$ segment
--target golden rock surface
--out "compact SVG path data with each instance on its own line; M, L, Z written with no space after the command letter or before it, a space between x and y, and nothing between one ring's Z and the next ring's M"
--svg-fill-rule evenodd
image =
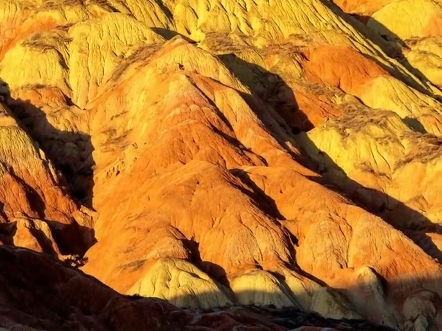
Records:
M30 249L63 260L79 263L83 272L111 287L36 254L18 248L0 247L0 265L7 265L6 258L28 261L57 275L49 279L57 289L57 298L69 298L69 304L97 315L107 299L110 303L99 324L87 327L86 317L68 330L95 330L145 328L168 331L161 313L157 324L136 324L137 314L122 317L125 308L143 314L160 309L171 311L173 306L144 299L148 308L114 292L164 299L177 306L204 310L234 305L289 307L335 319L362 319L401 330L414 331L442 330L442 252L442 40L442 0L329 1L325 0L272 1L268 0L1 0L0 13L0 244ZM1 325L12 330L56 330L56 317L48 317L52 324L26 323L25 318L13 317ZM249 330L290 330L283 327L228 317L220 330L233 330L241 324ZM206 330L217 323L198 322L206 317L186 314L185 330ZM320 325L301 325L296 331L327 330ZM85 293L75 298L83 286Z

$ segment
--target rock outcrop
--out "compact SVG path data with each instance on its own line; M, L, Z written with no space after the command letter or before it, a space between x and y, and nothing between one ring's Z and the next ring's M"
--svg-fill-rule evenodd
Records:
M190 330L211 330L224 331L237 330L266 331L303 330L314 329L313 325L327 325L340 329L344 327L349 330L358 330L361 326L366 330L392 330L362 321L352 320L343 321L327 320L317 315L287 309L283 311L273 308L235 307L206 310L189 309L185 310L178 308L163 300L154 298L144 298L137 296L125 296L117 293L97 280L63 264L55 259L27 249L2 246L0 250L0 264L2 272L0 278L1 299L0 330L79 330L99 331L106 330Z
M311 0L293 1L167 0L60 0L48 2L8 0L0 2L0 192L0 261L8 270L3 279L6 328L56 330L66 318L66 330L208 330L233 330L241 324L245 330L320 330L325 328L369 330L381 327L359 324L339 325L338 320L365 320L399 330L430 331L441 329L442 275L441 186L438 181L442 167L442 86L439 61L441 3L435 0L418 2L409 0L379 1L339 1ZM322 315L310 323L281 323L276 316L285 310ZM7 290L8 285L26 288L26 293ZM54 259L82 268L82 272L64 266ZM6 246L24 247L41 253Z

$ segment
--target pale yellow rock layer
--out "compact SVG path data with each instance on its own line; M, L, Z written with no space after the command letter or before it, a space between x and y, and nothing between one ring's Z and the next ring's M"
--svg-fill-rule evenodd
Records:
M0 134L0 159L2 188L0 197L5 206L1 223L17 222L17 232L12 243L55 254L83 253L86 246L88 262L82 269L120 292L165 298L178 305L204 308L235 303L301 307L334 318L366 318L397 328L440 327L441 315L430 306L442 297L437 281L442 275L439 259L440 186L442 109L439 87L438 3L426 0L420 12L412 1L395 1L378 7L368 25L373 31L355 23L339 9L319 0L283 1L172 0L163 2L134 0L26 2L8 0L0 3L0 31L6 35L0 44L0 68L2 111ZM404 55L410 64L390 57L383 50L393 47L374 33L385 34L375 20L412 46ZM359 11L370 11L367 2L360 2ZM392 13L402 17L391 21ZM34 233L44 236L44 244Z

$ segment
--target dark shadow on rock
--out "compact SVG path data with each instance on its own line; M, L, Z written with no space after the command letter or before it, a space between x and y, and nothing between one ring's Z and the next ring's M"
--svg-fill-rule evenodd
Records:
M407 43L408 42L403 40L384 25L378 21L372 18L370 24L375 27L377 31L384 31L379 34L385 41L401 46L396 48L400 51L399 52L396 58L402 65L412 73L428 88L432 86L435 87L429 80L420 70L413 66L409 62L404 54L404 50L406 51L411 50ZM434 97L438 97L440 96L429 95ZM424 93L428 95L428 92Z
M376 309L382 313L382 317L368 321L366 317L348 319L326 318L311 310L298 308L296 305L282 304L263 299L277 296L282 294L263 290L244 290L236 292L233 302L220 307L215 303L208 307L207 298L213 298L220 293L189 290L189 294L179 294L169 297L170 302L182 303L180 309L161 298L119 294L93 277L67 266L53 258L26 249L4 246L0 246L0 289L4 299L1 308L0 327L10 327L11 321L25 326L54 331L58 330L71 331L82 329L101 331L108 330L128 331L137 330L167 331L220 330L227 331L239 329L259 331L287 331L302 327L332 328L336 330L368 331L419 330L436 331L440 328L441 318L440 278L398 279L389 283L368 283L335 290L358 295L362 303L375 298L367 296L367 290L382 287L385 294L383 300L393 306L399 315L374 306L366 307L369 316ZM394 316L390 324L399 324L391 327L378 324L388 316ZM389 291L405 292L405 298L398 294L395 302L390 300L395 294ZM309 301L308 297L300 299L299 295L308 295L311 299L316 293L297 294L300 301ZM411 310L413 302L406 298L415 298L415 310ZM410 307L404 310L402 300ZM321 303L315 300L315 307L321 307ZM418 328L424 324L426 328Z
M58 179L61 184L61 188L72 197L75 202L92 209L93 185L93 168L95 164L92 157L93 148L90 137L87 133L61 131L50 124L43 110L33 105L30 101L12 98L7 83L0 80L0 97L10 112L9 115L15 119L20 127L35 141L54 165L57 170ZM54 220L48 220L45 216L45 203L42 197L34 189L13 173L11 168L11 175L25 188L28 201L32 209L37 213L38 217L46 222L49 226L53 236L62 254L76 254L83 255L90 246L96 242L94 233L94 229L87 228L76 223L69 225L62 224ZM67 146L67 142L76 148L77 152L76 157L68 158L63 152ZM34 229L35 238L40 241L42 234ZM81 237L92 238L83 244L79 241ZM48 243L41 241L42 247L52 247ZM3 218L8 219L2 208ZM68 97L65 104L71 104ZM55 253L48 249L49 254ZM29 219L29 215L23 215Z
M246 86L250 89L253 95L272 107L276 112L276 121L289 135L311 130L314 126L305 114L300 109L292 90L279 75L273 73L258 65L241 59L234 53L216 55L218 59ZM410 72L428 89L426 90L398 68L394 72L383 63L374 57L367 54L360 53L374 62L398 79L416 90L442 103L442 97L429 91L436 88L425 76L424 74L410 64L403 53L404 48L409 47L401 39L389 31L389 37L379 34L367 27L355 18L346 14L337 6L329 1L323 1L329 8L351 25L365 37L381 48L384 53L378 52L378 56L387 60L395 59ZM418 119L403 118L403 122L412 129L418 132L425 133L426 131ZM257 111L257 115L263 120L268 114L259 114L260 108L250 103L251 108ZM274 131L273 135L283 147L286 142L282 141ZM245 101L251 100L248 96L243 94ZM264 121L268 130L273 128Z
M360 21L363 25L366 25L371 18L371 16L358 14L354 13L348 14L350 16Z
M180 309L179 314L169 314L151 298L132 297L120 295L90 276L83 275L79 270L75 281L68 281L68 275L58 277L55 271L61 266L54 260L50 265L49 272L37 263L35 252L28 252L29 257L21 260L13 253L12 247L0 247L0 270L4 264L10 273L0 276L0 286L8 289L9 304L22 314L16 318L23 323L30 323L32 327L42 328L40 320L36 322L37 317L47 320L56 315L66 326L65 330L79 330L78 324L70 328L69 322L79 314L85 314L91 321L91 316L97 315L96 323L102 323L103 328L93 330L162 330L173 331L183 330L185 324L197 323L203 319L194 318L196 314L209 311L192 309L192 318L188 320L180 314L185 311ZM313 126L297 104L295 95L284 93L285 98L276 97L282 89L290 89L280 77L255 65L243 63L267 76L260 88L250 82L247 72L243 74L228 64L227 60L242 61L232 54L226 54L219 57L250 90L251 94L241 93L271 134L285 149L290 150L287 146L288 141L294 144L294 135L307 131ZM283 326L281 330L288 330L304 325L335 327L339 330L389 331L393 329L360 320L356 321L324 319L311 312L305 313L293 308L255 307L236 303L234 307L210 309L211 317L218 317L221 311L226 311L230 318L230 322L237 319L250 323L253 316L267 323ZM363 208L389 220L390 209L393 202L398 206L402 203L382 193L368 189L346 177L344 172L326 154L327 166L343 173L344 182L351 187L356 188L387 202L376 205L367 204L365 200L356 195L348 194L355 200L361 200L360 204ZM25 121L37 115L45 118L44 112L25 101L13 100L17 103L12 108L17 117L27 124L24 128L33 135L32 120ZM333 178L327 177L327 169L322 169L308 154L304 152L306 163L312 170L322 173L323 177L310 177L315 181L342 194L347 192L346 188L334 182ZM207 261L203 261L196 255L195 265L219 281L226 274L222 267ZM68 180L75 181L78 169L68 164L70 168L63 169L63 160L57 160L57 155L51 156L51 144L43 138L40 144L47 149L47 154L62 171L66 173ZM274 202L246 178L245 182L249 184L258 196L270 215L281 216ZM70 140L73 133L60 132L47 123L50 132L58 136L50 142ZM276 293L243 291L235 296L262 298ZM371 287L377 288L377 283L362 288L346 289L338 289L345 293L353 291L363 294ZM392 287L408 288L420 280L408 280L400 284L388 284ZM301 120L292 120L283 113L277 113L280 108L288 109L289 113L296 113ZM198 251L198 243L188 239L184 244L192 250ZM195 297L177 297L170 301L191 302ZM127 267L139 268L145 260L139 260ZM424 216L412 210L407 210L412 218ZM257 100L269 106L268 110L273 112L269 115ZM202 299L215 293L203 293L196 295ZM440 287L440 280L429 280L435 283L432 288ZM24 300L23 291L34 300ZM47 306L51 315L47 315L42 308ZM59 330L55 327L44 326L48 330ZM77 139L82 141L89 138L81 136ZM428 230L434 224L428 224L424 230ZM162 318L152 318L156 312ZM316 283L324 285L321 281L317 278ZM19 291L12 288L11 284L15 285ZM62 285L53 286L54 281ZM48 299L49 294L53 296L53 300ZM32 306L37 301L38 308ZM263 328L254 330L267 330Z
M4 207L5 207L3 202L0 201L0 216L1 220L6 221L8 218L7 214L5 212Z
M202 314L220 315L224 313L251 318L273 323L284 328L283 330L293 330L299 327L306 326L327 328L333 328L337 330L370 331L419 330L420 325L426 325L425 331L439 331L440 321L440 313L433 314L430 310L420 313L418 306L415 314L420 314L420 316L406 316L404 321L400 315L395 314L391 311L385 311L380 307L369 306L368 300L374 299L374 297L367 297L365 311L369 314L375 314L375 310L381 313L384 321L373 318L364 317L346 318L341 319L321 316L318 312L301 308L295 303L288 305L282 305L274 299L279 295L288 295L283 292L273 292L261 290L240 290L233 295L233 301L220 306L213 306L207 307L207 299L215 297L221 293L209 292L201 292L197 295L178 295L169 297L168 301L182 309L193 313ZM439 308L442 303L440 295L430 292L440 287L441 279L429 279L421 278L403 280L403 279L388 283L384 280L378 278L379 283L369 282L364 285L335 289L335 298L340 298L339 302L343 307L348 307L347 315L352 309L357 317L358 312L346 298L347 295L360 297L365 296L370 289L382 287L384 291L383 301L394 305L394 309L403 314L402 305L398 302L395 306L387 296L391 288L400 289L411 289L418 284L422 284L418 291L405 293L405 298L418 298L420 294L428 304ZM136 294L124 296L128 299L141 302L153 299ZM294 300L304 301L309 300L298 293ZM316 294L310 293L310 299ZM318 300L315 304L321 304Z
M230 287L230 283L227 277L225 269L219 265L211 262L209 261L201 261L195 263L196 266L207 274L213 279L220 284L228 288ZM227 293L225 294L229 294L231 293Z
M296 147L291 135L311 130L314 126L306 115L299 107L292 89L278 74L273 73L258 65L246 61L233 54L222 54L217 56L220 61L233 73L240 82L250 90L250 94L241 91L237 91L259 119L264 125L265 129L278 143L281 147L297 161L309 167L311 166L310 159L298 154L291 146Z
M44 111L27 100L15 99L9 95L3 95L5 103L11 111L9 115L15 118L20 127L30 135L34 141L36 141L55 166L63 175L59 179L66 184L69 192L77 201L88 208L92 209L93 186L93 169L95 165L92 156L94 149L92 144L90 135L86 133L70 131L63 131L56 128L47 120L47 116ZM74 146L76 155L72 156L63 154L63 151L67 149L67 145ZM66 96L66 105L70 105L70 100Z
M309 177L309 179L318 183L348 198L362 208L367 211L383 219L406 235L425 251L429 255L442 262L442 253L427 234L433 233L438 234L442 234L442 226L431 222L428 218L419 212L407 206L402 202L385 193L365 186L349 178L345 172L339 165L335 163L327 153L318 149L314 142L305 134L301 149L313 151L320 155L316 169L312 169L319 173L322 177Z
M426 233L442 233L442 228L432 222L422 214L408 207L403 203L384 193L366 187L350 179L338 165L323 151L318 151L322 156L321 165L305 152L317 148L307 136L305 150L301 149L301 157L292 154L293 158L308 168L322 175L322 177L311 177L310 179L345 196L368 212L381 217L389 223L402 231L431 256L442 261L442 253ZM289 152L288 142L299 149L300 147L293 138L299 133L308 131L314 127L297 103L295 94L279 75L274 74L259 66L245 61L232 54L226 54L217 56L235 76L246 86L251 90L251 96L240 92L251 108L265 125L270 134ZM284 219L273 200L267 196L248 179L240 176L244 183L253 189L254 198L269 215L278 219ZM402 120L416 131L421 132L426 131L418 120L406 118ZM271 114L266 113L254 100L259 100L275 111ZM326 175L331 170L342 174L338 180ZM411 222L400 222L405 214ZM274 125L270 122L269 117L273 117ZM323 169L323 164L327 164L328 169ZM290 114L296 114L296 117L290 117ZM400 217L396 216L400 210ZM422 227L415 227L418 223Z
M352 330L357 331L361 330L368 331L392 331L397 329L395 329L362 319L340 319L326 318L315 312L307 312L295 307L288 307L278 308L273 304L260 306L252 305L236 305L228 307L213 309L204 309L200 311L203 313L222 312L239 314L241 316L247 316L273 323L289 330L293 330L303 327L332 328L338 330ZM253 296L257 293L247 292L241 292L240 296ZM259 294L264 296L273 294L264 292Z
M259 99L272 107L280 118L276 119L281 125L281 120L284 120L283 127L289 128L288 133L298 133L302 131L307 131L313 128L313 125L305 114L300 110L293 91L279 75L271 72L256 64L245 61L232 53L229 54L222 54L217 56L220 61L240 80L242 84L249 88L253 96ZM256 106L251 109L257 110Z
M151 27L152 32L153 31L167 40L169 40L177 36L179 36L185 40L190 43L195 44L196 42L188 37L176 31L165 28L157 27Z
M91 228L75 223L67 225L61 223L57 221L44 219L45 223L47 223L50 229L55 242L60 251L61 254L66 255L77 255L81 257L86 253L89 248L97 242L95 235L95 230Z
M225 269L219 265L213 263L209 261L205 261L201 259L199 248L199 243L194 240L184 239L183 243L186 248L190 250L192 258L190 262L196 266L207 274L218 283L227 288L230 286Z
M406 117L402 119L402 122L415 131L424 134L428 134L427 130L425 128L420 121L415 118Z
M174 18L173 14L169 8L170 7L167 7L164 0L155 0L155 1L169 20L172 21L174 20Z
M393 58L397 55L398 51L396 45L390 43L373 31L368 29L366 26L366 24L371 17L362 15L354 14L348 14L332 1L326 0L319 0L327 7L336 15L352 26L355 30L362 34L363 37L371 41L377 45L388 56ZM382 57L384 57L382 53L377 53Z
M4 245L9 245L13 246L14 245L13 238L15 236L17 229L17 222L6 222L4 223L0 223L0 242Z
M250 179L250 177L247 172L241 169L231 169L230 172L237 177L241 179L243 183L252 188L254 194L253 198L258 204L261 210L265 212L273 218L280 220L285 220L285 217L280 213L278 209L275 201L270 197ZM249 193L243 192L250 196L250 191Z
M90 247L97 240L93 239L93 242L80 239L86 237L94 239L94 230L77 224L69 225L63 224L55 221L51 221L44 219L35 219L24 217L22 220L26 222L30 233L35 239L41 248L43 253L53 256L58 256L53 245L57 245L58 248L61 254L66 255L74 255L83 256ZM4 245L16 246L14 242L14 238L18 229L17 226L17 220L12 221L8 220L4 223L0 223L0 242ZM50 229L54 242L52 242L36 223L45 222Z
M335 13L363 35L367 39L375 44L389 57L396 60L411 73L415 75L424 86L429 89L438 87L432 84L422 72L409 63L404 54L404 50L409 50L407 43L400 38L381 23L371 17L354 14L347 14L339 7L331 1L325 0L320 0ZM424 94L434 98L440 102L442 102L442 97L426 90L414 82L414 80L407 76L399 70L396 70L393 75L413 88ZM391 72L385 65L374 58L363 54L388 71ZM370 25L376 26L376 30L386 32L381 34L365 25L371 20ZM378 53L380 57L385 58L384 54Z

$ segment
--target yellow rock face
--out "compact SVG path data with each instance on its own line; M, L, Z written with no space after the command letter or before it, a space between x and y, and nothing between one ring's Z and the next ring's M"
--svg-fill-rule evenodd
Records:
M233 304L228 297L223 291L222 286L214 282L209 276L187 261L181 260L164 259L157 262L150 268L145 277L141 278L128 292L128 294L136 294L148 297L155 297L167 299L174 304L183 307L194 307L206 309ZM137 268L135 264L127 267Z
M403 330L439 330L442 326L438 305L442 297L440 281L442 194L442 94L440 22L442 4L436 1L321 1L183 0L27 1L9 0L0 2L0 239L0 243L25 247L67 259L77 254L88 259L82 270L124 294L158 297L180 306L204 309L239 304L290 306L336 319L363 318ZM371 17L365 26L344 12Z
M397 37L403 40L413 37L423 37L440 34L442 26L442 10L439 1L429 0L425 0L417 2L410 0L396 0L375 12L367 25L377 30L382 34L390 35L390 37ZM393 14L395 18L392 21Z

